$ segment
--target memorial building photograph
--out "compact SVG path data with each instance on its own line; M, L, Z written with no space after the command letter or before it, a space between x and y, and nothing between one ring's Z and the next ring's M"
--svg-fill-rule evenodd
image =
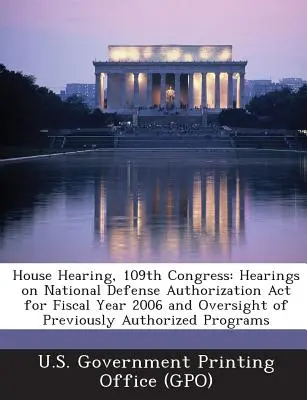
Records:
M109 45L108 50L108 61L94 61L96 81L96 107L109 112L132 112L136 109L151 112L157 109L170 109L189 112L206 109L210 112L219 112L223 109L232 108L244 108L244 89L246 61L233 61L232 45L150 45L146 46L122 45Z

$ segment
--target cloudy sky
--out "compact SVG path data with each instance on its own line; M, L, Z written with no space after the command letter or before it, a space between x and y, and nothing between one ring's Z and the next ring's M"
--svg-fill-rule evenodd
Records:
M70 82L78 82L89 83L94 82L94 69L91 62L95 59L105 60L107 56L107 44L232 44L234 60L248 60L247 79L270 79L277 80L284 77L301 77L307 80L307 32L306 28L307 0L150 0L0 0L0 62L5 64L9 69L16 69L36 76L38 83L58 91Z

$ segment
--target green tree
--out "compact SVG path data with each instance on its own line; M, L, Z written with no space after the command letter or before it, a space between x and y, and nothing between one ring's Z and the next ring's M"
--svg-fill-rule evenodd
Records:
M115 116L103 114L98 110L92 113L80 97L72 96L63 103L59 96L47 88L36 85L34 76L29 75L25 75L20 72L10 71L2 64L0 64L0 125L1 129L0 144L29 144L42 140L38 132L42 129L75 128L82 127L101 127L106 126L110 117L113 121Z
M243 127L281 128L286 129L306 129L307 125L307 86L305 85L296 93L287 88L280 91L274 91L258 97L254 97L246 107L247 112L243 110L230 109L222 111L219 117L220 123L224 125Z

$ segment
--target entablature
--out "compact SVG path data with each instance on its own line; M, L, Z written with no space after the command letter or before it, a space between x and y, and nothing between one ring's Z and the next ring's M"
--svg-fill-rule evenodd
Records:
M133 72L138 73L178 73L182 74L195 73L220 73L224 72L231 73L245 73L245 68L248 62L246 61L214 62L216 61L208 62L130 62L94 61L93 64L95 67L95 73L129 73Z

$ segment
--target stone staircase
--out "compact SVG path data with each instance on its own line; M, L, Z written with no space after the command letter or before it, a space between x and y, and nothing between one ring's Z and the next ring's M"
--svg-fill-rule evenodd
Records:
M178 149L183 148L192 149L227 148L232 148L230 139L226 137L218 137L211 132L204 134L190 132L184 135L179 135L172 133L161 133L154 134L127 136L119 136L117 139L116 148L151 149Z

